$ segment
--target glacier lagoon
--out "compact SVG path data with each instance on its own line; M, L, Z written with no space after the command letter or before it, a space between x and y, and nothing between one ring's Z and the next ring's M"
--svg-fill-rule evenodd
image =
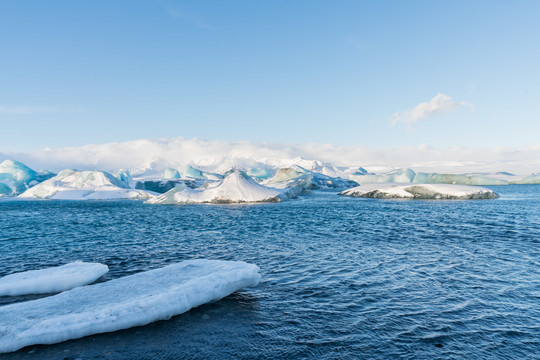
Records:
M405 201L338 197L335 192L314 191L289 202L245 205L195 205L159 207L136 201L97 201L81 202L0 200L0 275L58 265L77 260L107 264L111 270L97 282L110 280L185 260L199 258L246 261L260 266L261 282L257 287L240 291L217 302L201 306L170 320L107 334L95 335L50 346L31 346L16 352L2 355L2 359L101 358L114 359L137 358L291 358L298 357L327 358L436 358L453 359L472 358L519 359L536 356L540 348L538 293L540 285L540 185L513 185L509 186L488 186L501 196L498 200L448 201ZM40 294L0 298L2 305L40 298Z

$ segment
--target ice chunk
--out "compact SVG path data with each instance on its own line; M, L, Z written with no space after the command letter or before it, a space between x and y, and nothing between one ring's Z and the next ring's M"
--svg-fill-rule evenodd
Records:
M298 165L294 165L294 166L278 170L273 178L272 178L262 183L265 185L280 188L300 187L307 190L338 188L347 188L359 185L354 181L345 179L329 177L330 176L310 171Z
M40 294L60 292L84 285L90 284L109 271L106 265L96 263L74 262L65 265L38 270L32 270L8 275L4 277L0 278L0 296L11 296L31 294Z
M413 180L416 174L412 169L398 169L382 174L367 174L369 173L362 174L350 175L349 178L355 181L359 184L384 183L411 183Z
M99 333L108 332L144 325L157 320L165 320L208 302L219 300L242 288L256 286L260 278L258 266L242 262L207 260L191 260L101 283L80 287L49 297L0 307L0 353L11 352L29 345L40 344L51 344Z
M48 173L38 173L20 162L11 160L4 160L0 165L0 195L18 195L40 182L54 176L54 174Z
M429 173L424 173L420 172L416 174L413 180L413 183L430 184L446 184L469 185L508 185L508 181L503 179L489 178L489 177L473 175L461 174L451 174Z
M136 189L144 190L162 194L182 184L190 188L195 188L200 185L199 180L187 179L170 179L168 180L152 180L138 181L135 186Z
M490 189L480 187L463 185L437 184L367 184L341 192L340 195L371 198L384 198L388 199L395 198L418 199L455 200L482 199L494 199L500 197Z
M177 169L169 168L165 170L163 175L165 179L180 179L181 177L179 172Z
M187 177L197 179L218 180L220 180L224 178L222 175L214 173L206 172L195 168L190 165L187 165L184 173L185 177Z
M131 188L133 184L133 179L129 170L121 169L118 170L113 173L115 177L128 187Z
M87 171L63 170L58 175L31 188L18 197L25 198L56 199L69 200L95 200L118 199L148 199L154 195L146 191L132 189L128 188L126 184L110 174L102 171Z
M220 185L203 190L194 190L184 185L180 185L164 194L150 200L146 203L157 204L175 204L198 203L232 203L255 202L278 202L298 195L301 190L296 188L282 189L277 189L260 185L241 171L234 171L227 176Z
M247 171L247 175L258 180L262 180L270 178L272 175L272 174L269 170L265 169L256 168L252 168Z

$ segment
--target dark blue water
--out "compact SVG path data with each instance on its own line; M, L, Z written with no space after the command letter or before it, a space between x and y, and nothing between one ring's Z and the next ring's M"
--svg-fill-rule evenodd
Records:
M491 187L502 196L497 200L457 201L406 201L348 198L325 192L314 192L297 200L281 203L235 206L160 206L127 201L102 202L0 201L0 276L14 272L63 264L75 260L102 262L110 267L106 280L192 258L242 260L260 265L262 277L259 287L238 292L218 302L205 305L170 320L114 333L102 334L49 346L32 346L10 354L0 355L2 359L173 359L191 358L212 359L287 359L292 358L341 359L375 358L382 359L540 359L540 185ZM34 299L30 297L0 297L0 304Z

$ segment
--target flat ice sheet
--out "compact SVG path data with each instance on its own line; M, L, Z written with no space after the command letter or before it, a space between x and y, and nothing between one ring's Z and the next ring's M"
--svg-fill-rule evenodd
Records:
M4 277L0 278L0 296L11 296L33 294L42 294L59 292L67 290L92 283L103 275L108 272L108 266L97 263L74 262L65 265L37 270L33 270L11 274Z
M205 303L218 300L242 288L257 285L260 277L258 273L259 269L256 265L240 262L209 260L189 260L159 269L147 271L102 283L77 288L46 298L0 307L0 353L11 352L29 345L40 344L51 344L99 333L108 332L144 325L157 320L165 320Z

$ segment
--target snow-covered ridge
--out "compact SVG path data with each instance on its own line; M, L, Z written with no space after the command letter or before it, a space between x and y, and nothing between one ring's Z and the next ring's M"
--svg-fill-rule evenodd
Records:
M408 199L452 200L494 199L500 197L490 189L481 187L462 185L440 184L369 184L346 190L339 194L355 197L395 199L399 198Z
M108 272L108 266L97 263L74 262L65 265L37 270L32 270L11 274L0 278L0 296L11 296L31 294L42 294L59 292L67 290L92 283L103 275Z
M278 202L296 196L301 192L300 188L277 189L261 185L241 171L234 171L225 177L225 179L218 186L202 190L194 190L184 185L180 185L164 194L147 201L147 203L154 204L178 204L201 203L236 203L259 202Z
M102 171L86 171L64 170L54 177L39 184L29 189L18 197L23 198L53 199L70 200L89 200L112 199L147 199L152 197L153 195L147 191L131 189L124 183L112 175Z
M29 345L40 344L51 344L99 333L108 332L144 325L157 320L165 320L185 312L194 307L223 298L240 289L257 285L259 280L259 268L255 265L242 262L207 260L191 260L148 271L101 283L80 287L49 297L0 307L0 353L12 352Z

